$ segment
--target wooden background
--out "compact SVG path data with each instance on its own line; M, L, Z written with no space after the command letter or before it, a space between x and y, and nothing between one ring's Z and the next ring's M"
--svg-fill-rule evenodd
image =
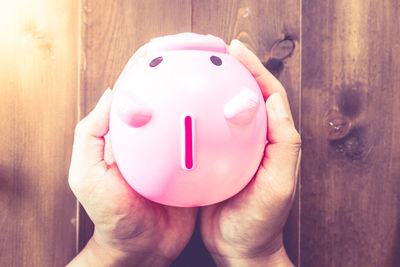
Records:
M400 266L400 5L398 0L361 0L235 1L225 0L159 1L31 0L10 1L0 0L0 93L0 116L2 123L0 130L0 266L62 266L68 262L90 237L93 226L68 188L67 177L75 123L91 110L104 90L112 86L127 61L135 50L153 37L187 31L214 34L228 42L234 38L240 39L252 49L281 81L287 90L295 120L303 140L303 156L299 186L295 203L285 229L285 243L292 260L299 266ZM197 231L185 251L172 266L214 266L202 244Z

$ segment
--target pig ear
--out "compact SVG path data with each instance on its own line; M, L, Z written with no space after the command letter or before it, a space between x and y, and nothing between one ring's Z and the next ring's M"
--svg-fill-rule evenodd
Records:
M148 123L151 119L152 115L152 110L148 107L141 101L138 98L129 96L121 96L117 103L118 115L123 122L130 126L135 128L143 126Z
M241 125L247 124L251 122L254 118L256 114L259 105L260 99L258 95L253 91L248 88L243 89L225 105L224 110L224 114L226 119L230 122Z

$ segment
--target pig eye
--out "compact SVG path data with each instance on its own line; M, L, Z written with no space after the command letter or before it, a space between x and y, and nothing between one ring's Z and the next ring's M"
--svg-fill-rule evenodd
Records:
M213 64L217 66L220 66L222 63L222 61L219 57L215 56L211 56L210 59Z
M158 57L152 60L149 64L150 67L155 67L161 63L163 59L163 57L159 56L161 57Z

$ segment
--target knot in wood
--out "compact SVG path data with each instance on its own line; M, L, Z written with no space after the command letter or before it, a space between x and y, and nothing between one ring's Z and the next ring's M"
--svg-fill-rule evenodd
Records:
M291 56L295 48L295 44L293 40L291 38L287 37L284 39L276 41L271 49L271 58L277 59L279 60L283 60Z
M330 140L335 140L343 138L349 133L351 127L351 123L350 118L337 111L330 111L325 117L323 121L324 125L323 126L326 137Z

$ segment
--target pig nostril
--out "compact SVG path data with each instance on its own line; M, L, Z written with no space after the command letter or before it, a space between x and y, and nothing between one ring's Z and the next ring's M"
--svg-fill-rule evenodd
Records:
M222 63L222 61L219 57L215 56L211 56L210 59L213 64L217 66L220 66Z
M163 59L163 57L159 56L161 57L158 57L152 60L149 64L150 67L155 67L161 63Z

